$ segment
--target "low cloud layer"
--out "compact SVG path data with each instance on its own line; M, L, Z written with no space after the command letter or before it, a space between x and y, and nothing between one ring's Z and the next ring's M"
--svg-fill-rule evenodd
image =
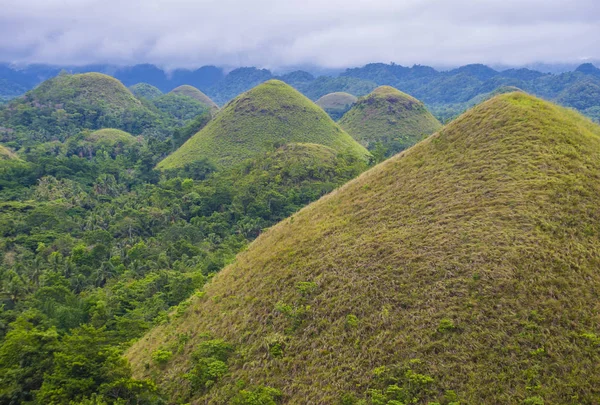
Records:
M21 63L82 64L97 63L131 64L148 62L167 67L195 67L203 65L240 66L250 65L271 68L290 66L311 65L335 68L360 65L375 61L403 64L458 65L477 62L494 64L519 65L536 62L575 62L600 58L600 0L272 0L4 0L0 17L0 60Z

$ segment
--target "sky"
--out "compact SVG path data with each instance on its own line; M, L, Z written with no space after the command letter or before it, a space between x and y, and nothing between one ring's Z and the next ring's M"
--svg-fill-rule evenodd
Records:
M306 65L334 68L362 65L371 62L393 62L404 65L420 64L436 66L455 66L473 63L514 66L535 63L576 63L600 59L600 0L271 0L0 0L0 61L16 63L38 63L79 65L97 63L128 65L139 63L152 63L168 69L178 67L191 68L206 65L229 66L255 66L273 69Z

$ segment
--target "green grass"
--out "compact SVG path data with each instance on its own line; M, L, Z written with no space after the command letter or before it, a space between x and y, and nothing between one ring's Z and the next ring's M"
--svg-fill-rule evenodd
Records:
M591 404L600 402L600 309L597 302L600 282L600 128L578 114L519 92L496 97L464 114L440 132L388 160L263 233L236 261L218 274L181 315L156 328L131 347L127 354L137 377L153 376L173 401L187 400L189 383L183 376L193 366L189 356L202 342L220 338L236 350L227 359L227 373L211 388L191 395L200 403L223 404L245 386L271 387L282 391L284 404L339 404L382 395L401 397L407 388L419 403L508 404L534 403L559 404ZM151 363L151 355L157 348L181 348L161 370Z
M58 109L62 103L73 103L82 102L88 104L92 104L105 105L107 109L120 110L124 110L141 107L141 103L121 82L114 78L100 73L86 73L84 74L63 74L44 82L38 87L27 94L26 98L30 100L34 103L45 105L51 103L55 103L54 107Z
M315 103L325 110L334 120L338 120L340 118L357 102L358 98L351 94L343 92L334 92L326 95L318 99Z
M362 144L371 150L379 145L386 149L389 156L415 144L422 139L440 129L441 125L427 110L423 103L412 97L390 86L380 86L369 95L361 98L339 121L339 125Z
M343 153L366 159L369 155L367 151L336 125L324 111L298 92L281 81L270 80L239 96L224 107L208 125L190 139L175 152L158 164L159 169L174 169L201 159L207 159L220 168L232 167L247 159L252 158L282 145L295 142L320 144L333 148L339 153Z
M172 90L170 93L187 96L195 99L199 101L215 112L219 110L219 108L217 104L213 102L210 98L198 89L192 86L188 85L182 85Z
M137 135L146 129L155 125L159 117L145 106L119 81L109 76L98 73L86 73L84 74L62 74L46 81L23 96L12 101L0 112L0 119L5 127L16 131L26 139L35 137L46 140L64 140L84 129L118 128Z
M151 100L157 97L159 97L164 94L157 88L147 83L139 83L129 87L129 89L135 97L139 98L143 98Z
M86 141L90 142L98 146L112 147L118 144L125 145L132 145L138 142L136 138L127 132L116 129L107 128L95 131L85 137Z
M9 149L1 145L0 146L0 160L17 160L18 158L16 154Z

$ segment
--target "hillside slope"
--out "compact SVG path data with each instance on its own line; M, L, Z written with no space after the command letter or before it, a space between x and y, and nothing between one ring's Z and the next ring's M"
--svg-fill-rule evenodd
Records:
M203 159L207 159L220 168L233 166L249 158L255 157L280 145L294 142L319 144L331 147L337 151L353 155L357 158L367 158L368 152L337 126L324 111L298 92L281 81L270 80L241 95L226 105L213 120L172 154L158 164L159 169L173 169Z
M340 126L363 145L372 150L378 146L383 147L385 151L385 156L390 156L415 144L422 139L438 130L442 126L420 101L389 86L380 86L370 94L360 99L339 121Z
M17 155L13 152L7 148L2 145L0 145L0 160L14 160L18 159Z
M137 376L153 376L173 399L201 398L200 403L238 403L252 397L269 398L283 404L353 404L364 398L367 404L438 402L442 403L487 404L598 403L600 399L600 336L598 294L600 287L600 128L579 115L524 94L514 93L495 97L463 115L439 133L383 163L262 234L234 263L225 269L182 311L137 342L127 353ZM175 354L160 363L150 357L160 349Z

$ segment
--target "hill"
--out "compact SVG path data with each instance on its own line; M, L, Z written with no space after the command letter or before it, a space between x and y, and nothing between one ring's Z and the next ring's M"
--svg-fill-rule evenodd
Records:
M369 149L382 148L385 156L390 156L416 143L420 140L438 130L442 126L427 110L425 106L420 101L389 86L380 86L369 95L360 99L342 118L339 122L340 126L358 141Z
M156 124L157 116L145 106L119 81L107 75L96 73L84 74L62 74L43 83L20 98L14 100L0 111L0 121L6 132L15 133L21 143L58 140L63 141L84 129L117 128L137 135Z
M185 126L189 121L206 112L211 115L218 110L215 108L211 108L204 103L192 97L178 93L171 92L155 98L151 100L152 106L157 109L159 114L162 116L164 121L169 122L177 127Z
M157 88L147 83L139 83L134 85L129 88L133 95L138 98L143 98L151 100L155 98L160 97L163 93Z
M15 160L19 158L13 152L7 148L1 145L0 146L0 160Z
M353 104L357 102L358 98L351 94L343 92L337 92L333 93L330 93L318 99L315 103L325 110L332 118L337 121L339 119L351 108Z
M107 128L91 132L83 132L69 139L63 146L56 142L38 145L38 149L43 148L47 145L49 149L48 154L53 153L49 151L63 150L66 155L75 155L91 159L100 152L105 152L113 159L120 155L127 155L136 156L143 145L141 141L141 136L139 139L126 132L117 129ZM124 160L129 157L124 156Z
M212 101L209 97L196 88L188 85L183 85L173 89L170 93L174 94L187 96L197 100L215 112L219 109L218 105Z
M266 403L304 404L309 403L347 404L416 403L596 403L600 398L596 388L600 383L600 332L596 299L600 281L597 253L600 243L600 128L577 114L519 92L499 96L473 109L425 141L383 163L267 231L177 314L136 343L128 352L136 376L153 376L172 398L195 398L201 403L243 403L250 398L263 398ZM167 353L159 363L159 353Z
M112 147L119 144L124 145L131 145L137 143L137 139L129 133L116 129L105 128L105 129L97 130L86 136L86 141L93 143L97 145L102 146Z
M209 160L219 168L232 167L247 159L255 157L280 145L295 142L321 144L332 148L339 152L352 155L360 160L368 156L368 152L337 126L324 111L291 87L278 80L270 80L239 96L225 106L213 120L172 154L158 164L159 169L174 169L204 159Z

